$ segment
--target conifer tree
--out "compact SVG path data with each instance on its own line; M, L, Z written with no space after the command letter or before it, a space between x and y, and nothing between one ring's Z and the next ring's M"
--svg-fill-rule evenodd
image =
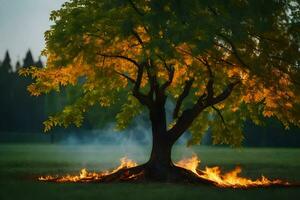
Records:
M25 57L23 61L23 67L26 68L36 65L35 64L31 51L32 50L28 50Z
M7 73L12 72L12 68L10 55L8 51L6 51L4 59L1 66L1 71L5 73Z

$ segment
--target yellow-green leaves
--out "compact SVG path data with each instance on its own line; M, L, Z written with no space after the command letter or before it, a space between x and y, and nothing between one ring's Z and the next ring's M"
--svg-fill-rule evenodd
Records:
M130 95L128 98L127 102L122 106L120 113L117 114L116 119L117 125L116 123L116 127L118 130L122 130L126 128L127 128L131 121L142 112L142 106L138 101L137 99Z

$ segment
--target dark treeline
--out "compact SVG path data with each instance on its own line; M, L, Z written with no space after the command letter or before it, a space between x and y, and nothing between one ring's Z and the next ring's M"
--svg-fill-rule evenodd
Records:
M28 77L19 76L18 71L21 68L27 68L33 66L40 68L43 68L43 63L40 58L36 61L29 49L22 61L18 61L14 64L12 63L9 52L6 52L2 61L0 59L0 133L5 134L10 132L21 133L31 133L35 132L39 133L43 131L43 123L47 118L47 116L57 113L66 105L72 103L75 98L80 92L76 86L72 87L62 88L62 92L58 94L54 92L49 94L36 97L31 96L27 90L27 86L32 83L32 79ZM112 122L116 113L119 108L117 104L117 108L112 108L108 111L104 108L95 107L92 111L87 113L86 119L83 125L79 130L83 130L100 129ZM62 129L56 128L53 132L63 131ZM66 130L76 130L72 127Z
M17 132L23 132L40 131L42 127L42 122L45 118L46 115L44 107L45 107L45 98L35 98L30 96L27 92L26 87L30 83L30 79L25 77L19 77L17 70L23 67L26 68L32 66L43 68L43 64L41 60L35 61L33 58L32 53L28 51L22 63L19 61L13 66L8 50L0 66L0 95L1 93L0 103L1 107L0 112L0 130L4 132L8 132L12 131Z
M74 87L64 88L60 94L52 93L38 97L30 96L26 88L32 81L30 77L20 77L17 71L21 68L26 68L32 66L42 68L43 66L41 59L35 60L29 50L26 54L23 60L12 64L8 50L2 61L0 59L0 141L18 141L18 138L24 138L20 140L32 141L34 136L35 137L43 131L43 123L47 118L48 115L54 114L62 109L64 105L71 103L75 99L78 94L78 88ZM268 146L291 147L300 147L300 129L293 127L289 130L285 130L283 126L274 119L266 119L266 125L262 127L256 126L250 122L245 124L245 137L244 146L259 146L264 147ZM115 116L120 109L121 103L109 108L103 108L96 106L87 113L85 121L83 125L80 129L73 127L66 129L56 128L48 135L49 141L59 140L67 136L61 132L77 132L75 135L80 141L80 137L87 137L87 134L81 134L82 131L87 132L90 130L101 129L105 128L113 122ZM146 126L147 119L143 117L136 120L135 125ZM138 140L142 140L143 133L138 133L133 137ZM204 143L211 144L211 140L208 133ZM95 137L95 132L89 136ZM41 140L39 135L37 141ZM104 132L99 130L99 133ZM59 135L55 132L60 132ZM34 135L31 133L38 133Z

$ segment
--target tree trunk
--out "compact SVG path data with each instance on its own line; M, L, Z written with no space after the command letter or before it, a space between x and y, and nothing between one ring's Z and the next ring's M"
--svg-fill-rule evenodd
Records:
M172 147L174 143L171 138L169 134L167 133L165 112L164 103L160 104L156 104L150 111L150 118L152 125L152 149L150 158L146 165L147 165L147 168L145 176L150 179L156 181L165 181L169 180L172 173L172 169L175 167L172 161L171 156Z
M171 171L174 166L171 157L171 153L173 144L170 143L166 138L156 137L155 137L153 133L153 141L151 155L149 161L147 162L147 166L148 170L146 174L147 178L158 181L162 181L170 179L170 175Z

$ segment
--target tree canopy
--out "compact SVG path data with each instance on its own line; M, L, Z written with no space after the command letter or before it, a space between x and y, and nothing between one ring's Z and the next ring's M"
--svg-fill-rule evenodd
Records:
M243 138L243 124L248 119L258 124L263 123L265 117L275 117L287 128L291 125L300 126L300 63L300 15L299 2L294 0L265 0L259 1L237 0L192 0L186 1L178 0L72 0L63 5L60 10L53 11L50 18L55 24L45 33L46 47L43 53L47 58L47 66L41 69L33 67L21 70L22 75L31 75L35 80L28 88L32 95L39 95L54 90L58 91L68 85L80 85L81 94L74 104L65 107L61 113L50 117L44 124L46 132L56 125L67 126L73 123L79 127L82 122L84 113L96 104L106 107L118 102L119 94L127 94L128 98L117 117L118 128L125 128L134 117L142 113L143 108L153 106L152 99L167 98L172 102L173 107L172 120L168 120L167 128L170 133L181 132L189 129L193 135L189 145L198 143L205 131L211 128L214 143L222 143L234 145L240 144Z

